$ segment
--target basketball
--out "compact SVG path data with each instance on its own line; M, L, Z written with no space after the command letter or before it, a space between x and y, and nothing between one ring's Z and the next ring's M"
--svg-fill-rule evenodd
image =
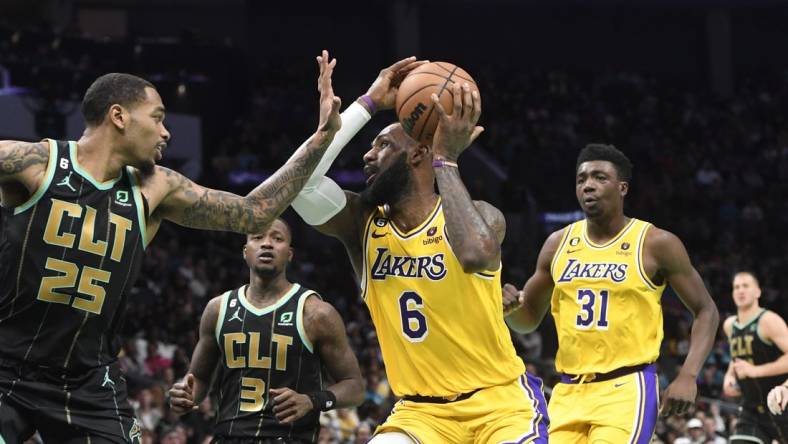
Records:
M462 68L447 62L431 62L415 69L407 75L400 86L396 96L395 107L399 121L410 136L420 142L430 146L438 123L438 114L435 110L431 98L431 94L435 93L439 98L441 104L446 112L450 114L453 108L453 100L452 89L455 83L469 83L471 90L479 90L472 77Z

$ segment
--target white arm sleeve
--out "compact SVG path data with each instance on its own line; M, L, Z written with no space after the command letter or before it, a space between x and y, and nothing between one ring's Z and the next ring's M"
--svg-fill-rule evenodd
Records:
M302 218L306 222L311 225L322 225L343 209L346 203L346 196L343 190L332 180L324 176L333 162L346 145L371 118L365 107L354 101L341 115L342 125L324 154L319 163L299 194L292 203L292 207Z

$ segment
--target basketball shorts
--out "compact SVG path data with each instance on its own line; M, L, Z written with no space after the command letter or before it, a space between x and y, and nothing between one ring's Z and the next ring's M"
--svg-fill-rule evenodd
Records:
M739 415L735 430L729 438L730 443L735 444L751 443L752 444L770 444L775 441L788 444L788 416L784 413L778 416L772 415L764 405L757 407L740 407Z
M139 443L141 439L140 427L127 400L126 384L117 363L87 370L79 374L65 374L61 371L42 368L14 361L0 359L0 441L8 444L25 442L37 429L45 443L89 442L94 443Z
M655 366L640 366L638 370L606 379L604 374L590 382L577 383L565 376L553 389L548 411L552 419L549 432L551 444L646 444L650 442L655 430L658 412L659 391Z
M387 432L401 432L410 436L415 442L427 444L438 443L477 443L482 444L497 443L547 443L548 419L542 381L536 377L525 374L509 383L485 388L474 392L469 397L449 402L426 402L403 399L397 403L385 423L376 429L376 434Z

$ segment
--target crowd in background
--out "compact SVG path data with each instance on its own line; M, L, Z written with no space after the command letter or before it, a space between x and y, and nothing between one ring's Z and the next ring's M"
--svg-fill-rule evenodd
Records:
M742 79L731 98L719 98L687 80L618 72L579 72L561 69L524 71L510 68L504 62L475 73L484 101L484 134L474 148L500 169L497 186L490 186L472 171L463 169L464 179L474 198L487 200L504 210L509 225L504 248L504 280L521 286L532 271L540 244L554 227L544 222L545 212L574 212L574 157L587 142L613 143L630 157L635 165L626 214L653 222L681 237L723 316L736 313L730 295L733 272L752 269L764 289L761 304L786 317L785 308L779 304L781 289L788 288L786 227L788 219L788 76L778 73ZM201 313L209 299L249 281L241 253L244 237L235 234L201 233L167 225L148 248L142 272L128 299L121 359L133 405L144 429L143 443L204 443L209 439L214 411L209 397L195 412L179 419L168 410L166 390L187 372ZM312 90L314 69L290 64L259 63L250 69L250 79L232 88L237 95L219 103L236 103L238 110L220 119L204 119L207 156L202 183L240 192L250 185L232 182L233 173L271 170L282 164L316 121L316 93ZM385 418L395 399L388 385L376 334L352 276L352 270L340 243L319 235L288 211L296 255L288 273L291 279L318 291L341 312L366 382L365 401L360 407L329 412L321 417L320 443L363 443ZM123 45L128 62L111 66L99 57L82 56L46 35L0 30L0 63L26 86L54 88L53 96L78 98L97 73L122 69L153 77L136 44ZM731 356L722 332L698 379L701 400L690 415L659 420L656 439L665 443L722 443L735 424L735 400L721 398L721 384ZM665 338L659 363L661 387L666 387L687 355L691 316L669 288L663 298ZM516 347L532 372L545 379L547 388L557 382L552 360L556 347L555 333L549 316L536 333L512 336ZM191 71L157 73L175 86L162 92L165 100L179 101L178 85L196 81L212 86L223 83L222 75L193 67ZM339 169L357 169L374 133L389 121L379 117L351 143L335 165ZM184 111L200 111L199 87L194 100L181 103ZM360 94L367 85L360 83L342 96Z

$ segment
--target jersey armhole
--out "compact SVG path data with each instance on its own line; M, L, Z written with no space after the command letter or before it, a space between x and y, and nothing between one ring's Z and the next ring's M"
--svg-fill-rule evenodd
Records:
M644 223L644 225L639 236L636 255L636 259L638 271L642 281L652 290L656 290L660 287L651 281L645 269L645 265L643 259L645 240L647 233L653 225L649 223Z
M140 238L142 242L143 250L147 247L149 240L147 237L147 211L148 213L147 201L141 193L140 186L136 173L132 167L127 166L127 172L130 182L135 203L138 221L140 228Z
M299 298L296 316L296 325L299 336L306 349L311 353L314 353L314 347L305 330L303 319L303 313L306 300L310 297L315 296L322 300L319 294L313 291L309 290L303 293Z
M554 254L551 260L550 270L551 276L555 276L555 267L561 252L570 236L571 233L575 225L575 222L565 227L565 231L563 234L558 248Z
M27 201L13 209L13 214L17 215L27 210L36 204L42 197L50 185L54 177L58 161L58 149L57 142L51 139L45 139L49 145L49 157L44 178L37 189Z
M367 253L369 232L373 220L378 213L378 209L376 207L370 214L366 222L366 223L362 240L361 256L362 254L361 278L360 287L362 300L366 300L368 280L367 273L368 275Z
M215 327L215 333L217 344L221 349L220 333L226 314L226 309L229 297L231 291L227 291L221 295L219 315L218 315Z
M758 318L756 326L756 333L760 340L766 344L773 347L774 343L770 339L765 337L762 333L762 328L761 330L760 322L764 315L765 314L766 314L768 310L764 308Z

